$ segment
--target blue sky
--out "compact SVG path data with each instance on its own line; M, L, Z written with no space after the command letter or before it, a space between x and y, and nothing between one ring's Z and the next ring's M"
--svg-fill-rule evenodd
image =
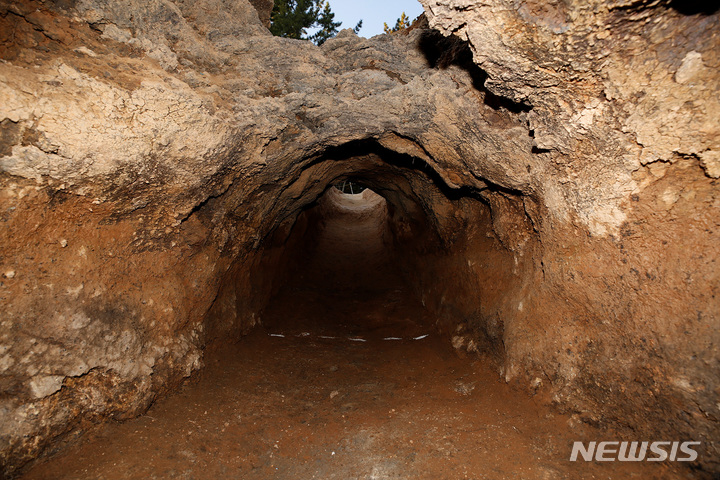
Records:
M383 23L386 22L391 28L404 11L412 21L424 11L418 0L329 0L331 9L335 14L335 21L342 21L340 29L353 28L359 20L363 19L363 26L358 35L368 38L383 33Z

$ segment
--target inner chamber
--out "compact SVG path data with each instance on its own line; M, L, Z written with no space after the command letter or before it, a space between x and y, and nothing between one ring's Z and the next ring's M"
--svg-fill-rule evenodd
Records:
M403 245L395 241L393 221L388 203L384 197L354 180L344 180L328 188L312 206L301 213L288 238L287 265L282 270L280 287L271 300L263 316L263 326L276 334L308 334L361 341L418 336L428 320L407 282L407 275L398 259Z

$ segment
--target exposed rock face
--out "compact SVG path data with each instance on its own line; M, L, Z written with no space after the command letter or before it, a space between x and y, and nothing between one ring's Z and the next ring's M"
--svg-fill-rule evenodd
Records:
M470 5L459 2L423 0L431 26L469 41L475 62L489 75L485 84L491 92L533 107L527 116L534 139L534 152L561 186L561 195L546 190L541 204L560 221L537 217L528 211L538 232L542 251L534 285L523 283L523 294L499 300L498 318L505 321L506 377L542 371L556 387L556 401L579 411L582 418L602 423L610 419L638 427L648 435L702 438L708 447L705 460L717 462L718 383L715 378L718 366L717 333L719 311L717 257L711 246L718 241L718 171L720 91L718 36L718 16L678 10L652 2L486 2ZM493 222L496 234L513 224ZM567 227L569 222L588 234Z
M487 87L495 93L533 106L528 118L537 149L550 152L554 159L572 157L574 178L563 184L577 197L572 206L594 234L617 233L628 215L622 204L630 194L642 188L649 174L643 167L656 162L673 163L684 157L696 159L710 178L718 178L718 157L720 149L716 120L720 114L717 68L720 60L715 36L711 33L717 25L717 16L685 15L655 2L524 2L516 9L513 2L498 1L464 7L461 2L433 1L422 2L429 11L430 24L434 27L468 40L473 49L473 60L488 73Z
M359 176L389 201L395 241L407 244L405 263L419 294L458 348L493 353L507 381L548 388L561 408L577 411L582 420L628 427L643 435L703 440L703 468L717 469L720 298L718 292L720 134L718 14L687 14L662 5L592 2L520 3L498 0L476 4L424 0L430 25L468 41L469 46L422 29L366 40L346 30L320 48L305 42L275 38L266 31L267 5L256 10L245 0L119 2L82 0L71 2L0 3L0 125L1 211L0 292L4 314L0 322L0 429L5 469L9 474L44 450L51 441L101 420L133 416L202 365L202 348L255 326L276 283L273 267L282 264L286 238L301 209L316 200L331 182L349 175Z

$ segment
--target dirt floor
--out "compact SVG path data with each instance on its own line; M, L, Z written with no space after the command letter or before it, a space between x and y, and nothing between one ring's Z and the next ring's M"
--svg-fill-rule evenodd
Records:
M154 405L146 414L131 421L105 426L28 471L23 479L547 479L651 479L692 478L691 473L666 464L568 461L573 441L620 440L613 432L596 430L550 410L541 395L531 397L502 382L496 370L481 356L459 356L446 338L439 338L422 306L409 293L380 240L379 217L349 210L326 219L325 227L304 267L275 299L263 318L263 325L237 343L208 354L206 367L176 394Z

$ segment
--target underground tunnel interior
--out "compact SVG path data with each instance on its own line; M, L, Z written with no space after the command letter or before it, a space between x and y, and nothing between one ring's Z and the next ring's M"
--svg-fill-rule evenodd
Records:
M518 243L510 248L530 251L535 233L524 207L526 200L522 194L477 178L472 186L449 186L439 173L423 159L390 150L371 138L332 148L313 159L295 163L306 167L287 179L275 201L276 210L264 210L267 233L259 242L260 247L249 269L247 257L241 257L229 268L206 324L207 334L212 337L215 324L226 322L228 310L242 308L236 304L238 298L258 297L252 311L262 312L282 285L300 278L312 277L307 283L320 292L331 292L345 288L351 296L367 290L392 290L395 283L417 300L433 316L432 327L447 336L455 331L455 343L473 351L478 349L501 356L502 323L491 321L484 325L481 310L485 298L506 295L511 285L502 281L533 267L525 258L511 257L494 237L492 205L496 207L495 218L502 218L511 225L504 241ZM478 288L473 267L476 261L483 266L483 276L488 282L488 288ZM352 184L367 188L357 195L340 193L337 187L350 189ZM222 201L233 205L234 192L230 188Z
M122 478L222 478L239 474L245 478L461 478L482 470L491 478L510 478L520 472L531 478L575 478L579 471L573 465L555 466L551 456L574 440L595 438L597 430L543 407L541 401L498 380L498 369L502 363L502 326L479 324L479 308L485 293L471 284L456 262L482 261L498 295L505 295L501 271L509 267L507 255L492 236L492 205L513 208L491 198L498 195L511 205L523 201L497 187L451 190L422 160L390 151L372 142L354 142L310 163L285 190L296 202L284 211L286 218L268 218L274 226L259 244L257 263L250 269L252 293L267 303L258 308L257 326L242 337L217 342L205 355L206 367L179 391L134 420L108 426L33 468L20 478L111 478L121 471ZM222 283L213 309L242 294L235 289L246 288L237 276L249 272L241 257ZM610 473L628 478L682 474L663 465L655 469L625 463ZM608 476L608 470L596 465L582 468L582 475ZM513 230L528 229L521 216ZM461 285L475 292L473 296L460 295ZM206 328L212 337L212 314ZM226 309L215 321L227 320ZM508 448L518 454L507 459ZM545 432L541 442L535 431Z
M205 324L207 338L218 338L205 350L205 367L176 393L133 420L107 426L29 470L22 478L112 478L121 469L123 478L179 477L220 478L239 474L244 478L461 478L483 470L491 478L511 478L520 471L529 478L575 478L579 475L633 478L673 476L680 479L688 473L665 465L620 464L609 469L599 465L555 464L552 457L575 441L595 439L599 431L570 415L550 410L542 392L514 389L503 382L503 326L481 309L511 294L513 279L525 277L534 266L532 246L537 240L523 195L483 180L480 188L451 188L424 160L386 149L373 140L356 141L297 164L305 166L281 188L275 210L266 217L268 233L259 240L254 258L240 256L231 262ZM229 309L254 309L254 328L231 329L226 325ZM195 212L199 219L223 209L213 202L234 203L233 188ZM529 259L516 259L519 247ZM508 230L502 238L493 228ZM476 261L484 273L474 273ZM508 448L518 454L507 458Z
M716 10L679 9L675 2L489 0L485 2L422 0L426 14L410 29L365 40L347 29L321 46L268 34L269 3L261 0L27 1L0 4L0 476L27 478L624 478L716 478L719 466L720 354L720 126L720 18ZM629 454L621 442L692 441L697 455L679 462L668 444L664 461L603 461L600 447L590 459L570 460L575 443L615 442L619 458Z

